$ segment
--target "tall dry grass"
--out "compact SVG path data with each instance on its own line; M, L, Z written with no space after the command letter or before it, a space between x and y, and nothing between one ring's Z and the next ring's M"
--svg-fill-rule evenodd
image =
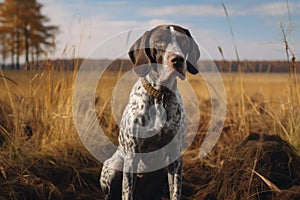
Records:
M85 149L82 145L79 139L73 123L71 105L72 107L72 87L74 80L74 72L60 71L55 70L51 65L41 71L1 71L2 75L0 85L1 102L0 107L0 188L1 198L8 199L61 199L70 198L80 190L80 195L93 196L99 198L98 185L99 164Z
M277 126L274 125L274 130L270 131L278 132L287 140L292 144L296 146L299 151L299 126L296 124L299 124L299 114L298 112L300 104L299 81L298 83L299 76L297 72L297 66L295 54L295 48L293 40L293 32L294 30L291 18L291 15L288 0L286 0L286 4L288 16L288 27L286 30L284 27L284 23L280 21L280 28L282 37L282 41L285 47L286 61L289 65L287 80L288 80L288 87L286 87L282 90L279 90L281 94L285 93L284 100L281 101L281 103L273 103L267 104L267 109L263 107L260 108L270 117L277 123ZM240 133L244 132L248 135L251 130L247 121L247 114L246 107L248 103L250 106L257 115L257 116L261 115L257 109L254 105L251 99L252 97L248 95L247 87L244 86L245 82L245 75L242 70L243 67L240 61L238 48L236 42L232 25L231 26L230 16L226 7L224 3L221 3L225 13L230 31L235 52L238 66L239 82L239 95L240 93L239 109ZM221 46L219 48L220 53L224 61L225 60ZM268 100L276 95L275 90L269 98L268 96ZM275 104L277 107L271 106ZM273 86L275 89L276 87L274 84ZM246 64L245 62L242 64ZM264 96L266 95L262 94Z
M52 197L64 198L69 195L94 195L94 197L101 197L101 193L98 187L98 178L102 164L95 160L85 149L78 137L72 118L72 89L74 82L75 73L70 71L57 70L51 65L40 71L1 71L0 94L0 133L1 137L0 155L0 193L11 199L17 199L26 194L21 191L31 190L30 196L36 195L45 199ZM224 153L228 148L247 136L248 132L259 132L277 134L289 141L300 152L300 125L299 104L291 100L291 95L289 91L290 83L288 74L242 74L242 89L240 83L240 74L228 73L222 74L227 95L227 114L222 134L219 141L214 149L202 162L209 166L217 168L222 164ZM120 72L116 74L107 71L99 82L95 100L99 122L112 141L117 144L118 127L112 114L111 103L114 87L123 74ZM193 88L198 100L200 113L199 130L192 145L184 155L187 165L193 163L197 158L201 142L210 122L210 97L205 83L200 76L188 76L188 80ZM123 104L125 106L133 80L121 84L127 85L121 95ZM240 97L243 93L245 111L241 117L240 109ZM241 133L240 128L242 119L246 130ZM184 92L181 80L178 87ZM192 124L194 119L188 119ZM298 88L294 84L292 88ZM295 92L293 98L297 98Z

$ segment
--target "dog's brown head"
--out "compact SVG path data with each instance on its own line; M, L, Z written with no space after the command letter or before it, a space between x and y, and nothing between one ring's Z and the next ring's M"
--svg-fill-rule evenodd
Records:
M182 79L184 79L186 70L192 74L197 74L198 70L197 61L201 55L198 47L188 30L175 25L161 25L149 31L146 31L132 46L128 54L134 66L135 73L140 76L145 76L151 72L156 74L156 79L160 79L159 82L162 82L172 77L178 76Z

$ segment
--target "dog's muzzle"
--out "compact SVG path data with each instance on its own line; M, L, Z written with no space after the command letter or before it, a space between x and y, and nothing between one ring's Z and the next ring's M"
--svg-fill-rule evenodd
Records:
M185 72L186 68L185 63L185 59L181 56L173 54L169 56L168 61L168 65L179 73L178 75L181 80L185 79Z

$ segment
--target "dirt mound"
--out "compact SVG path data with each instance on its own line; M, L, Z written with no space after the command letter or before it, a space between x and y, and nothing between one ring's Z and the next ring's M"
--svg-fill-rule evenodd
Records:
M1 182L0 187L1 196L0 199L55 199L63 199L59 197L62 195L60 193L54 185L49 181L45 180L29 175L21 175L11 180Z
M300 157L292 147L278 136L274 135L268 135L252 133L233 150L229 158L224 162L223 166L205 189L200 189L194 197L194 199L262 199L300 199Z

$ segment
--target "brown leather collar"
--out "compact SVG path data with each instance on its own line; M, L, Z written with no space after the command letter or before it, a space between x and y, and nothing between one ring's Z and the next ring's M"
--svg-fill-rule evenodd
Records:
M160 91L156 89L143 77L142 79L141 77L141 81L144 88L147 92L147 93L151 95L155 98L160 99L167 97L167 98L175 94L169 89L165 87L164 86L165 90L166 91Z

